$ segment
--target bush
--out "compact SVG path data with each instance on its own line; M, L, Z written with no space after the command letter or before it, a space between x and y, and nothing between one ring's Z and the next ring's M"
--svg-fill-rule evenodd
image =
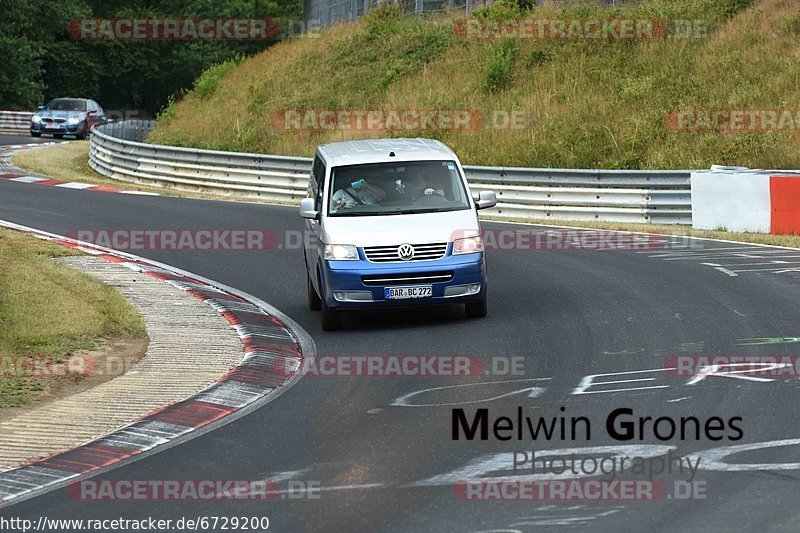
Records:
M398 22L403 19L403 12L397 4L383 3L367 12L363 17L363 21L369 33L378 34L388 31L392 31L396 30Z
M706 9L711 12L716 13L724 19L732 17L742 10L751 6L756 0L706 0L705 5Z
M517 45L514 41L508 40L503 42L499 48L493 49L489 61L484 84L484 88L488 93L503 88L508 84L509 80L512 63L518 51Z
M505 19L518 18L522 16L524 11L532 7L531 1L523 0L496 0L495 2L481 7L473 11L472 15L477 18L490 19Z
M244 56L238 55L236 57L220 63L211 66L201 73L201 74L195 81L194 86L194 90L199 99L203 100L215 92L221 80L228 72L232 70L244 60Z

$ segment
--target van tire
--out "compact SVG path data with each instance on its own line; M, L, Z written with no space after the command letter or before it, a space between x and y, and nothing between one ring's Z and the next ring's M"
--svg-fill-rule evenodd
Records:
M341 325L341 317L339 312L335 309L328 306L325 299L321 297L322 325L322 329L325 331L332 331L340 329Z
M307 275L307 296L308 304L309 308L313 311L319 311L321 308L321 299L313 285L310 279L310 276Z
M480 300L472 302L465 303L465 313L468 318L481 318L486 316L488 311L487 298L485 297Z

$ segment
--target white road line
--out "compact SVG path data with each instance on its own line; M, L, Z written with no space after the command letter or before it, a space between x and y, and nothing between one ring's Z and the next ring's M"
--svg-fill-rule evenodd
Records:
M666 255L677 255L682 254L686 255L691 254L721 252L729 252L741 250L752 250L753 248L749 246L738 246L736 247L703 248L690 248L685 250L663 251L643 251L635 252L641 254Z
M718 252L714 250L710 250L701 252L694 252L682 254L669 254L651 255L647 257L667 260L672 259L711 259L717 257L735 257L758 258L765 258L769 256L782 256L797 251L793 250L780 249L776 250L760 250L756 253L739 253L732 251L726 251Z
M141 191L119 191L119 193L124 194L136 195L151 196L160 196L160 194L158 193L149 192Z
M704 265L730 268L733 267L754 266L773 265L778 265L782 264L785 265L800 264L800 261L768 261L770 262L754 263L741 263L731 264L717 265L713 264L703 263Z
M12 178L8 180L11 181L19 182L23 183L34 183L47 180L45 178L41 178L25 176L24 177Z
M58 187L72 189L84 189L95 186L93 185L84 183L76 182L68 182L66 183L59 184L55 186Z
M777 268L755 269L737 269L733 271L737 273L750 272L769 272L780 273L785 272L796 271L796 269L786 269L783 267L775 267Z
M669 388L669 385L662 385L660 386L639 387L631 388L624 388L607 390L587 391L582 392L579 394L593 394L612 393L630 391L645 390L654 389ZM598 383L599 386L605 383Z
M678 257L658 258L665 261L669 261L688 260L693 261L729 259L732 259L733 257L729 255L717 254L705 255L688 256L682 257Z
M666 404L667 403L674 403L689 399L691 397L682 397L680 398L673 399L671 400L667 400Z

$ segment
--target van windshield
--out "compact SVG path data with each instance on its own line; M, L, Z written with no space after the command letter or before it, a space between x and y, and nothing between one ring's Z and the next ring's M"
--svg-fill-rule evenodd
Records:
M328 212L329 216L365 216L424 213L470 209L467 193L455 161L432 161L398 162L335 167L332 172Z

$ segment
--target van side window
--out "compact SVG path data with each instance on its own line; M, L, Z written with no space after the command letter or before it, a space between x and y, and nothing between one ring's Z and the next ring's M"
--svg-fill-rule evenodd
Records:
M315 199L315 207L318 211L321 207L324 190L325 170L325 166L321 158L317 155L314 160L312 167L312 181L311 185L312 191L310 191Z

